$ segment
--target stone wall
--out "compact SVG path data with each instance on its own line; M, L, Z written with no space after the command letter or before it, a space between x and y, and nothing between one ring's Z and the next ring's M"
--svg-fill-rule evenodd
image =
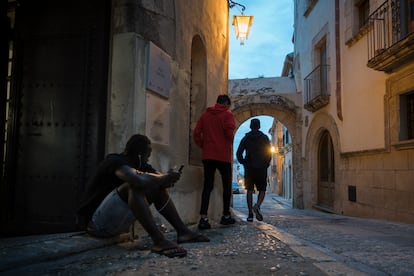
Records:
M130 0L124 1L114 0L113 4L111 61L109 81L110 85L107 121L106 148L109 153L122 151L125 143L133 133L146 133L151 118L146 117L152 107L146 104L150 97L166 107L168 120L162 122L165 143L153 143L153 151L150 161L154 167L164 172L173 167L183 165L185 166L181 180L170 191L179 212L186 223L195 223L198 219L203 176L202 167L189 164L190 126L189 112L196 106L189 100L192 89L192 66L203 66L207 69L201 77L205 82L202 92L207 104L212 104L218 94L227 91L228 59L228 1L194 1L178 0L146 1ZM170 57L170 85L167 98L147 89L146 83L148 70L148 47L149 41ZM220 189L216 189L212 197L210 211L212 219L221 215L221 200ZM203 64L192 64L195 54L193 44L195 36L199 44L199 49L204 49L206 58Z

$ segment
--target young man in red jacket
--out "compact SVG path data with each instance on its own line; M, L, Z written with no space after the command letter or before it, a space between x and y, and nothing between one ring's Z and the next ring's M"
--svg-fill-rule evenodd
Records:
M231 187L232 177L232 150L235 127L235 122L233 114L229 109L231 103L230 98L226 95L219 95L215 105L207 108L200 117L195 127L193 135L194 141L202 150L202 159L204 171L204 184L201 201L200 215L201 217L198 226L199 229L209 229L211 226L208 220L208 210L210 195L214 185L214 179L216 168L222 177L223 193L223 214L220 223L224 225L234 224L235 220L231 217L230 208L230 204L232 193Z

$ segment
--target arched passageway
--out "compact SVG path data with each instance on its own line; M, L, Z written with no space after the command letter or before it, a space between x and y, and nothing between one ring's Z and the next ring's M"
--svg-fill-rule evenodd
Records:
M300 94L294 94L289 97L282 95L271 93L264 95L254 94L248 95L234 94L230 94L233 104L233 113L235 117L237 128L245 121L252 117L263 115L271 116L276 120L280 121L288 130L292 139L292 158L293 162L292 167L293 190L292 197L292 207L297 208L303 208L303 190L302 179L301 146L302 142L301 129L301 115L298 103L301 101Z

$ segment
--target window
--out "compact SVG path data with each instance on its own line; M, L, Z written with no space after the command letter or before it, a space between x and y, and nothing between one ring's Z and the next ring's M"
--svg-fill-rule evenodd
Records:
M353 1L353 5L347 5L353 10L347 10L346 13L349 14L346 18L347 24L350 28L345 31L346 43L347 46L351 46L353 45L362 38L369 32L370 28L370 9L369 0L348 0ZM382 11L381 15L385 14ZM385 20L381 20L382 23Z
M328 87L328 70L327 59L328 61L327 52L327 44L326 37L322 37L320 41L315 45L314 56L314 64L316 65L312 72L305 77L304 82L305 87L304 90L304 97L305 103L304 108L312 112L314 112L325 106L329 103L329 95L330 95Z
M400 95L400 131L399 140L401 141L414 139L414 91L404 94Z
M320 67L319 78L319 86L320 94L323 95L327 95L328 93L328 88L327 81L328 83L327 68L327 44L326 37L325 37L316 45L315 50L315 64Z
M360 29L364 27L368 22L368 20L370 9L369 4L369 0L360 0L355 3L358 13L358 25Z
M414 149L414 72L411 67L404 70L400 70L399 73L388 79L387 84L387 98L385 107L387 116L385 132L386 143L390 146L400 150L410 149Z

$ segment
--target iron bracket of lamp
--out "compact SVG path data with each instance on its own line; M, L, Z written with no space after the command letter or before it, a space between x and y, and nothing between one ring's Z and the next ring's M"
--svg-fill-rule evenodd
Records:
M231 0L228 0L228 4L230 9L236 6L240 6L241 8L241 9L242 15L246 7L243 5L238 3Z

